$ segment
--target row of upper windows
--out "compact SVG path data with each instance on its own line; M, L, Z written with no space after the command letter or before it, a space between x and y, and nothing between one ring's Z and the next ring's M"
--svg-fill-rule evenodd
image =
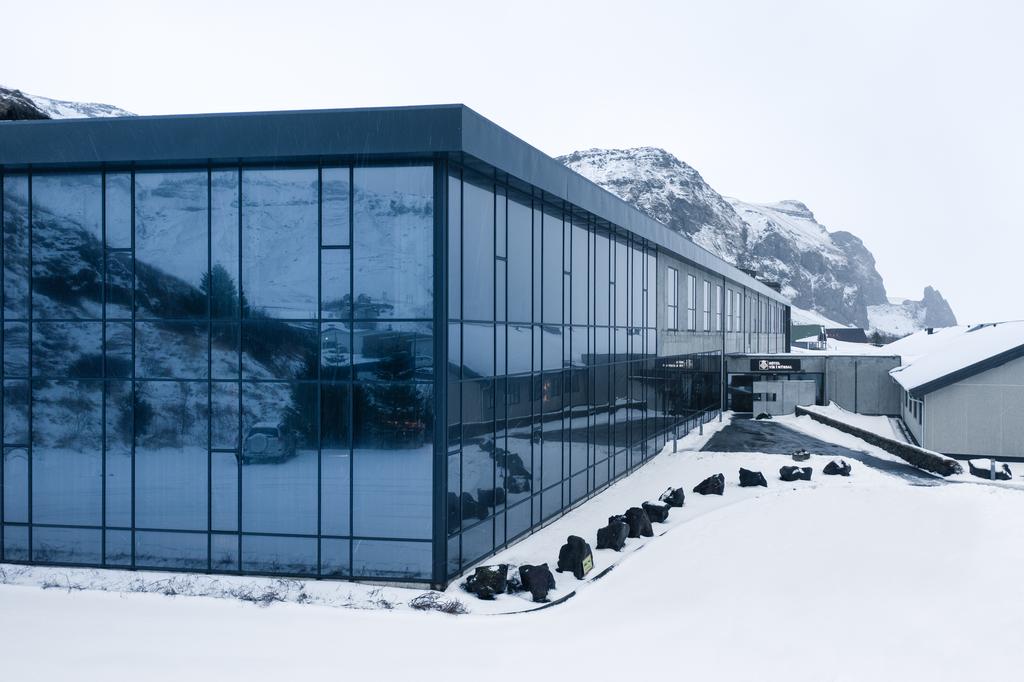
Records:
M747 295L741 291L702 279L702 331L713 331L769 333L783 333L785 329L784 307L773 301L768 301ZM665 328L672 330L697 331L697 276L686 274L686 317L684 326L679 314L680 280L678 268L668 266L666 280L666 315Z

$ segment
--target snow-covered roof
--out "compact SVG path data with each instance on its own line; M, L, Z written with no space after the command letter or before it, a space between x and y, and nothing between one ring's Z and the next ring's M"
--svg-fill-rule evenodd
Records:
M1016 357L1024 356L1024 320L939 329L930 335L925 330L883 347L903 357L904 365L890 372L894 379L906 390L919 394L927 393L966 377L1002 364Z

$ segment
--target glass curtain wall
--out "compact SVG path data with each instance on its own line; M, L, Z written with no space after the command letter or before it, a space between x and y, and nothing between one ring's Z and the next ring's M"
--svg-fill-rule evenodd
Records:
M308 166L300 167L224 167L161 171L7 174L2 180L3 268L3 458L0 473L0 559L85 565L430 580L432 563L434 391L433 314L434 166Z
M447 531L447 570L450 577L599 490L656 454L672 431L694 423L704 411L719 407L721 359L720 353L658 358L656 343L656 250L624 232L538 192L524 193L500 181L451 164L447 176Z

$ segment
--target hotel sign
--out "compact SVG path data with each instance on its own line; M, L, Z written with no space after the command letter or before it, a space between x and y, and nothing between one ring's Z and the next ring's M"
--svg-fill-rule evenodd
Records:
M759 358L750 359L750 365L751 371L758 372L797 372L801 371L801 361L797 359Z

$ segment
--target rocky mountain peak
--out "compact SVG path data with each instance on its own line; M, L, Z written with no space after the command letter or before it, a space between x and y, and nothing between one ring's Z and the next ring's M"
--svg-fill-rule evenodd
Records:
M563 163L723 259L745 269L756 271L761 277L782 283L782 292L792 300L794 305L836 321L891 335L902 333L908 324L924 326L926 318L938 326L956 323L948 304L930 286L921 302L908 302L893 312L872 253L857 236L845 231L832 232L818 222L810 208L799 200L789 199L763 205L724 197L707 184L698 171L662 148L640 147L632 149L589 149L558 157Z

